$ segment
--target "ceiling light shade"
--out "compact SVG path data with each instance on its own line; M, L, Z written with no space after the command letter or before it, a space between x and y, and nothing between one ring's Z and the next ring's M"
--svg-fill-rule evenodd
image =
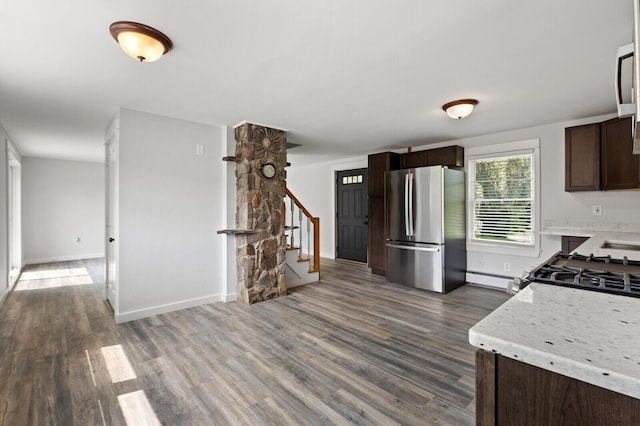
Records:
M461 119L466 117L470 115L474 108L478 103L478 101L474 99L463 99L450 102L446 104L442 107L449 117L453 119Z
M109 28L110 32L113 37L119 44L123 51L129 56L141 62L155 62L172 48L172 42L165 34L153 28L143 24L127 21L119 21L111 24Z

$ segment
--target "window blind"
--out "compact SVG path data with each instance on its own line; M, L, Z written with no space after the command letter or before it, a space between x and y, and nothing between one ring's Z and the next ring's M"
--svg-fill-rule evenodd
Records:
M472 239L488 242L500 242L508 244L527 245L534 245L534 218L535 204L534 158L533 153L499 156L470 160L470 169L472 183L471 200L473 206L472 231Z

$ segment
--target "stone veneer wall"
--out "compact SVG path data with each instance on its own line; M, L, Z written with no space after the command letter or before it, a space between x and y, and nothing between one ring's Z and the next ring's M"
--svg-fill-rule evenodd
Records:
M282 216L282 207L286 186L286 132L249 123L245 123L235 129L236 147L236 174L237 206L236 217L237 227L248 232L236 236L238 278L237 297L238 301L249 304L280 297L286 295L285 271L286 265L286 241ZM274 178L268 179L262 175L261 168L265 163L272 163L276 169Z

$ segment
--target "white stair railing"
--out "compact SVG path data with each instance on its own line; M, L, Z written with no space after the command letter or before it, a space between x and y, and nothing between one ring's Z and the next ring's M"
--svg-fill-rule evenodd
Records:
M298 250L298 261L310 261L309 272L319 272L320 267L319 244L319 218L311 215L308 211L292 193L287 188L283 208L283 212L288 214L289 218L283 218L283 223L287 224L285 227L285 232L288 238L287 249ZM303 225L306 230L303 230Z

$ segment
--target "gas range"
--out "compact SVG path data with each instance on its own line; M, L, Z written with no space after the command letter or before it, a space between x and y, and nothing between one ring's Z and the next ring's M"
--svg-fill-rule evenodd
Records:
M507 292L515 294L532 282L548 284L613 294L636 297L640 297L640 261L629 260L625 257L621 259L608 256L597 257L592 255L586 256L575 254L569 254L558 252L548 260L521 278L516 278L508 284Z

